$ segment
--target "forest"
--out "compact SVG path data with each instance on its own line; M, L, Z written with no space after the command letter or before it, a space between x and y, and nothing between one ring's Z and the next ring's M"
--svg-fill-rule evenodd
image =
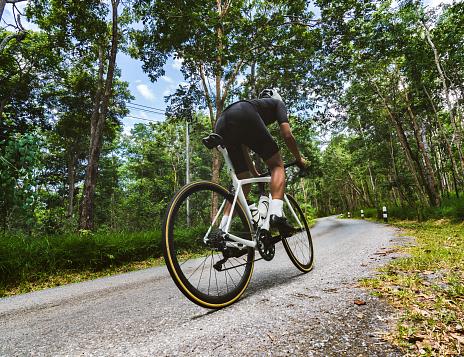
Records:
M2 20L0 32L0 236L3 257L20 241L65 241L64 237L128 236L160 231L160 225L171 197L186 181L186 123L190 133L189 160L191 181L206 179L228 185L219 152L206 149L200 139L210 133L219 115L227 105L241 99L255 98L263 88L278 87L290 112L290 123L301 150L311 165L305 177L291 172L286 187L297 195L309 217L364 210L368 216L376 216L383 205L398 217L416 219L447 216L460 221L464 216L464 80L464 4L458 1L434 6L417 1L358 1L348 0L240 1L90 0L84 3L70 0L30 0L21 11L18 6L25 0L1 0L0 15L9 7L15 21ZM123 53L141 61L143 70L154 83L164 75L167 61L180 58L184 81L165 100L167 105L164 121L138 123L128 133L123 127L134 97L127 82L122 80L117 56ZM3 260L1 269L6 277L15 267ZM34 31L22 24L26 20L38 27ZM291 156L281 145L286 162ZM278 137L277 126L270 130Z

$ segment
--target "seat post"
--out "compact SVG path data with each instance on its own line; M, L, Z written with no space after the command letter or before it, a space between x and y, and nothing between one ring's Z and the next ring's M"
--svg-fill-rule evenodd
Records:
M228 154L227 149L221 146L218 146L217 148L222 154L224 158L225 163L229 171L231 176L236 176L235 171L233 167L232 163Z

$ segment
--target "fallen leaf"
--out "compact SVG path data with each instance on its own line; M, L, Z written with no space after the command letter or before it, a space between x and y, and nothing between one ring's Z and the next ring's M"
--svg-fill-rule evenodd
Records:
M359 299L355 299L354 301L354 305L355 304L359 306L362 305L366 305L366 302L363 300Z
M418 308L420 307L414 306L412 307L412 311L418 314L426 317L430 316L430 312L426 310L422 309Z
M412 335L408 337L408 342L415 342L422 341L427 337L424 335L420 335L420 334L418 335Z
M449 334L459 342L459 343L464 345L464 336L458 335L460 334L453 333Z

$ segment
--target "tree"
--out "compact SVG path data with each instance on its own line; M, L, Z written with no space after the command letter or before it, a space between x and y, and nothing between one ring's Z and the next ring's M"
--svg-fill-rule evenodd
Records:
M182 72L190 84L202 93L203 105L209 113L211 129L214 129L216 121L233 94L238 75L249 70L256 73L256 68L269 61L268 69L278 64L270 58L278 56L280 65L288 58L304 58L296 54L300 51L307 55L307 50L314 43L314 39L308 31L312 15L304 1L268 3L263 1L255 2L241 1L232 3L220 0L201 2L196 1L178 2L160 0L134 2L134 18L144 24L143 30L133 32L133 45L132 55L144 61L143 67L153 81L163 74L163 66L169 55L182 60ZM218 151L213 151L212 180L217 181L219 177L219 160ZM277 85L276 81L286 76L283 72L272 84ZM294 88L301 83L293 80ZM255 74L250 81L256 82ZM271 82L268 77L266 84ZM254 82L251 86L256 89ZM279 71L276 67L274 73ZM305 19L309 24L304 24Z
M86 6L67 0L59 0L51 2L41 0L34 2L28 13L34 15L39 25L44 29L50 32L61 51L70 50L78 54L87 56L87 61L95 63L98 69L97 82L97 88L93 98L92 109L90 120L90 139L79 224L80 229L93 229L94 196L98 172L98 165L103 143L103 133L107 120L109 107L114 96L113 85L116 69L116 58L121 38L118 9L119 0L112 0L109 7L105 4L97 0L86 2ZM111 12L111 19L109 27L106 18L109 11Z

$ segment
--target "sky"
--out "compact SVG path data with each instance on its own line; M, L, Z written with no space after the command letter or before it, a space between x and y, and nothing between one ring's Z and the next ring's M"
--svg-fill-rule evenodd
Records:
M168 59L164 68L166 74L161 77L153 84L142 69L142 63L119 51L117 59L118 66L121 70L122 81L123 80L128 82L130 91L135 98L132 102L129 116L123 118L124 132L129 133L135 123L147 123L147 120L152 121L159 121L164 120L164 115L147 111L147 107L160 109L163 113L167 105L164 100L164 97L172 93L185 80L180 72L181 60L173 58ZM3 18L8 22L12 23L12 5L7 4L4 11ZM424 5L434 7L442 3L452 3L452 0L425 0ZM37 26L24 20L22 25L27 29L37 30ZM17 5L20 10L26 6L26 2L22 2ZM2 19L1 27L5 24ZM146 107L139 107L141 105Z

